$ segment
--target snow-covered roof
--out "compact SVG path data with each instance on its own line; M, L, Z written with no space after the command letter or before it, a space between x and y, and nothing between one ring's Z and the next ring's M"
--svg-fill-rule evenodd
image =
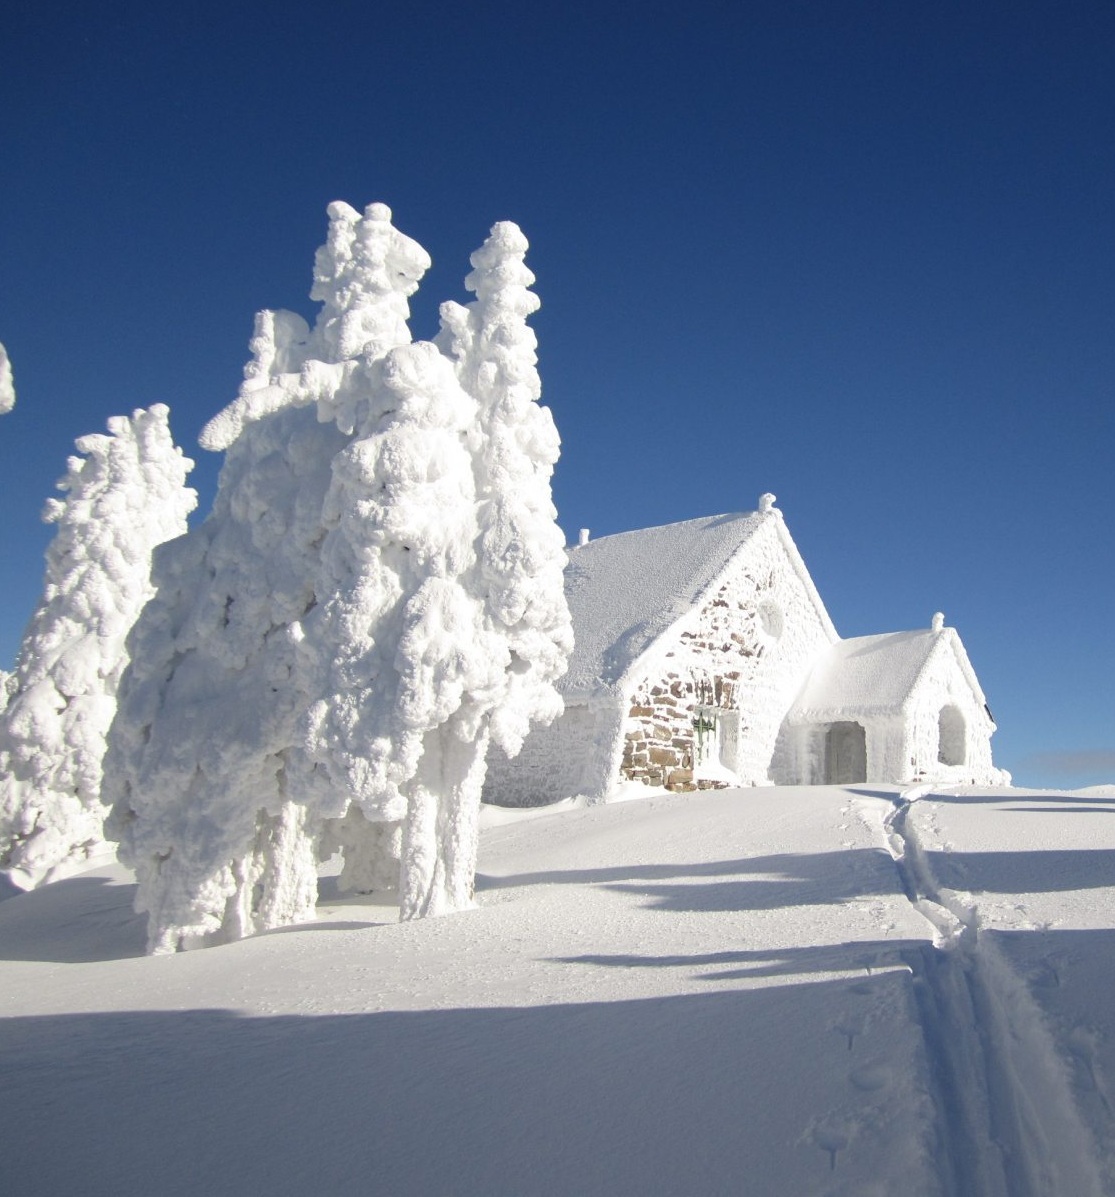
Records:
M852 638L830 645L819 658L790 714L791 721L845 718L856 715L884 714L900 710L908 699L935 650L955 652L958 664L982 704L984 699L959 638L952 628L939 630L923 629Z
M567 696L613 689L631 666L668 628L692 609L699 597L718 579L734 556L764 522L779 515L753 512L719 515L607 536L570 548L565 588L575 631L575 647L566 676L557 684Z

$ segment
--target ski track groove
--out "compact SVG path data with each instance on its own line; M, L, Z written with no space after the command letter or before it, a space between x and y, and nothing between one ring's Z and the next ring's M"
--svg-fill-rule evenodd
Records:
M901 791L884 821L885 844L894 859L906 897L933 929L933 943L902 953L914 976L914 991L926 1046L933 1099L937 1107L944 1188L949 1197L1101 1197L1106 1193L1090 1134L1076 1108L1056 1044L1025 985L991 941L981 935L978 909L940 891L908 816L913 803L930 793L930 786Z

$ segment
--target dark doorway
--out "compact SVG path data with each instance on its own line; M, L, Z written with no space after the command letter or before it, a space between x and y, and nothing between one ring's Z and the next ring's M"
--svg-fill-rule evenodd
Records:
M838 722L829 725L825 737L825 783L842 785L866 782L867 778L866 738L863 726L855 722Z

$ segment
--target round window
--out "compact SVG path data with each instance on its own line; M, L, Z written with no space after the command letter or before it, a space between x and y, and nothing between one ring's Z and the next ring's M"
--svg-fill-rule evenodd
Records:
M782 612L774 602L765 602L759 606L758 612L760 625L764 634L769 638L776 641L782 637L784 624Z

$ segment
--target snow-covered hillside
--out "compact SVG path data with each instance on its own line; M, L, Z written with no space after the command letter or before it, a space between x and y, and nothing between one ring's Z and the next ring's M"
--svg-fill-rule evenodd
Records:
M690 1194L1088 1195L1115 1192L1115 819L1115 789L1070 795L1009 790L901 796L891 787L742 790L666 796L537 816L490 811L482 842L478 910L451 917L398 924L394 907L338 896L331 878L322 879L318 921L201 952L149 959L128 876L115 865L0 902L0 1109L6 1189L27 1194Z

